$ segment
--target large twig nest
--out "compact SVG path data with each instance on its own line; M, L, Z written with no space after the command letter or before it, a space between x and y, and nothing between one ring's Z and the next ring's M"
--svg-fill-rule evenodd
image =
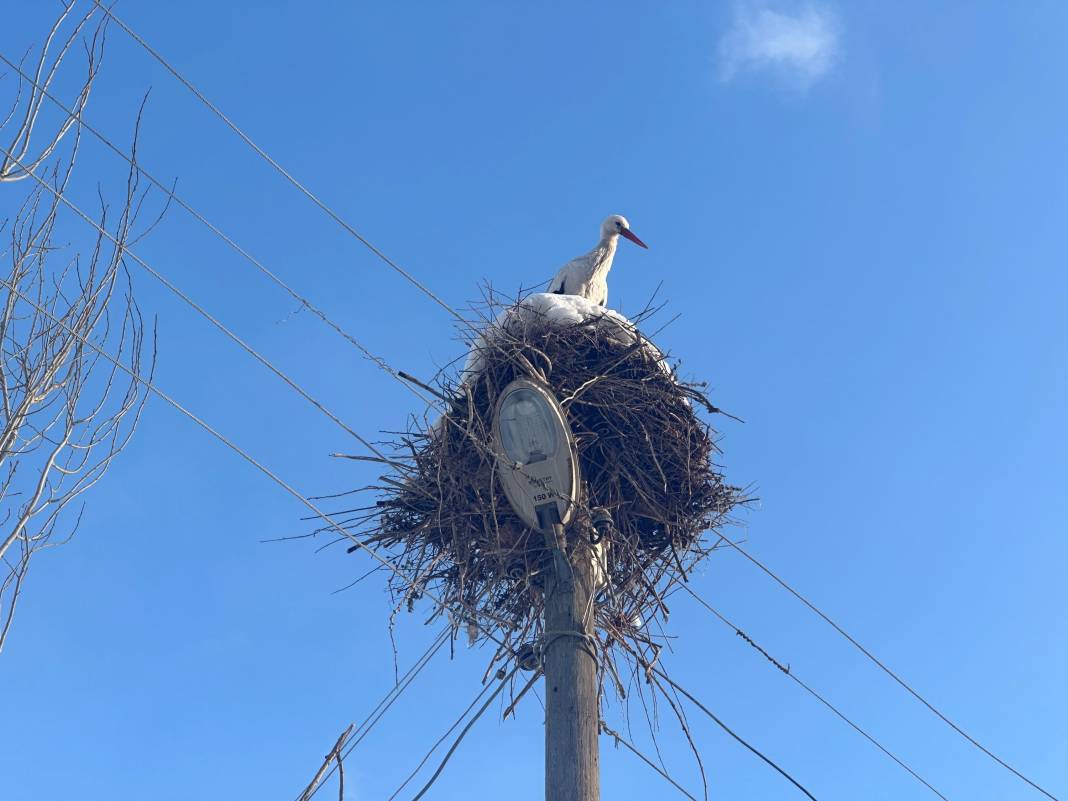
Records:
M392 589L410 604L425 588L463 609L463 615L515 641L540 632L541 600L539 574L546 560L541 533L530 531L512 511L497 480L491 422L499 392L519 376L542 382L556 394L566 412L581 463L582 485L572 536L587 536L590 510L600 507L610 512L616 529L599 547L605 579L597 614L599 637L607 658L610 644L623 644L625 649L655 647L641 632L642 624L663 610L662 597L670 582L680 578L713 547L704 535L718 527L741 498L738 489L727 484L715 463L717 447L707 416L718 411L705 396L702 386L680 381L660 352L626 318L576 297L538 294L506 309L470 343L471 353L456 382L441 381L440 396L448 401L444 414L430 426L416 425L396 443L402 468L379 487L383 496L363 531L367 542L389 547L409 580L393 579Z

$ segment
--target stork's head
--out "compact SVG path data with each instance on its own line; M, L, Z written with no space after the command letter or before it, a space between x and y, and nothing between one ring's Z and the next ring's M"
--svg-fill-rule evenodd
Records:
M620 235L628 239L638 245L644 248L649 248L646 244L639 239L636 235L631 232L629 223L627 219L621 215L611 215L603 221L601 228L601 233L602 239L608 239Z

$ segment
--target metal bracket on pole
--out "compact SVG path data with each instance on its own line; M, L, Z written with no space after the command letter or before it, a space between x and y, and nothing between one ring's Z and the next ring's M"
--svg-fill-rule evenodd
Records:
M573 578L571 565L566 554L566 531L560 521L558 506L555 502L542 505L536 508L546 547L553 557L556 586L560 591L567 592L573 588Z

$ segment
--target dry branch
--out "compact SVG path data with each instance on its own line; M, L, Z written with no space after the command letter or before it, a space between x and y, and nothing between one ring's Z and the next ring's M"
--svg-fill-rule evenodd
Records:
M344 801L344 771L342 750L354 728L354 724L350 724L341 734L330 751L325 756L322 764L310 782L299 797L298 801L308 801L316 792L320 783L326 774L331 764L336 763L339 774L339 801Z

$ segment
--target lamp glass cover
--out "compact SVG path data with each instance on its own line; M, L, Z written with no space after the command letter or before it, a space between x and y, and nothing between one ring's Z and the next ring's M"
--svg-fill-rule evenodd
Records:
M536 463L554 456L559 445L557 432L551 407L542 397L532 390L520 388L509 394L502 404L499 415L499 425L501 444L510 459L523 465Z

